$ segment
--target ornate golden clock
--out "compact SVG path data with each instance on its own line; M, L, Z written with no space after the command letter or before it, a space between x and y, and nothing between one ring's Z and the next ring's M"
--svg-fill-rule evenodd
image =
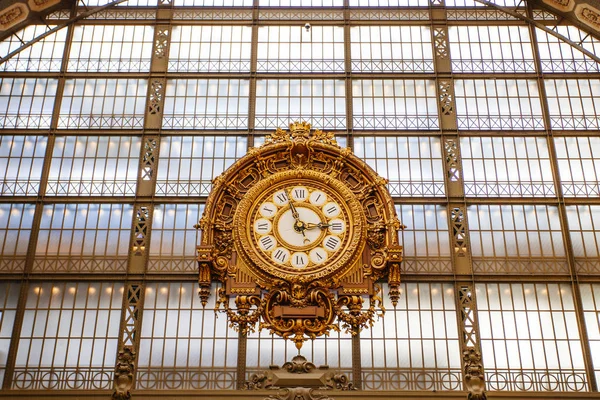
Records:
M279 129L268 137L264 145L253 149L214 181L214 185L199 226L202 230L202 242L198 250L200 297L205 305L209 295L211 282L215 280L222 283L217 304L227 312L233 326L245 333L260 322L260 327L294 341L299 349L305 340L328 333L340 323L351 332L356 332L371 323L380 306L376 282L381 279L388 280L392 302L397 302L402 248L398 243L399 222L384 180L349 150L339 147L331 134L316 130L311 136L309 123L290 124L290 133ZM230 299L234 299L236 307L230 307ZM366 299L370 306L363 307Z

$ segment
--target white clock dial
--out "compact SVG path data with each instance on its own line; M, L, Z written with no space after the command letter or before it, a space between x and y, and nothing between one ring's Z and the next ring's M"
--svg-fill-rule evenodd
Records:
M321 264L327 261L328 255L328 253L321 247L316 247L309 252L309 257L311 261L315 264Z
M277 243L276 239L272 236L271 235L267 235L260 238L258 242L259 242L259 247L264 251L268 251L272 250L276 247Z
M284 212L278 219L276 229L281 239L288 245L296 247L301 247L308 246L316 242L321 237L321 233L319 229L315 229L305 230L300 232L294 229L296 221L290 209ZM316 224L320 222L319 215L314 211L308 208L298 206L296 209L299 215L299 219L305 224Z
M333 219L328 222L329 226L329 232L334 233L332 234L340 235L344 233L346 229L346 228L344 220L340 219Z
M338 236L329 235L324 238L323 243L324 248L328 251L332 252L336 251L340 248L342 241Z
M323 212L327 218L332 218L336 217L340 214L341 210L340 206L337 203L333 202L328 202L322 207Z
M282 206L287 205L289 201L287 194L285 190L279 190L273 194L273 201L276 205L281 207Z
M276 213L278 209L278 207L274 204L270 202L264 202L260 207L259 211L262 216L266 218L271 219Z
M323 192L319 190L314 190L310 195L309 199L310 203L316 206L322 206L327 200L327 195Z
M280 264L285 264L290 258L290 251L282 247L276 247L271 254L271 258L276 262Z
M254 231L259 234L263 235L267 234L271 232L272 226L271 222L268 219L262 218L255 220L254 227Z
M290 263L293 267L298 268L302 268L307 266L309 261L309 256L304 252L296 252L291 255Z
M309 193L306 187L300 186L296 187L292 189L290 194L293 200L298 201L305 201L307 198Z

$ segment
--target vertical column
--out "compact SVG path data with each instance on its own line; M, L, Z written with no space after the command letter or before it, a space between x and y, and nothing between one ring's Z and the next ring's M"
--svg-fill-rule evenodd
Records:
M248 119L248 130L247 145L248 149L254 147L255 125L256 103L257 68L258 48L258 31L259 9L259 0L254 0L252 14L252 28L250 70L249 92Z
M29 284L29 277L32 271L35 259L35 255L44 203L43 199L45 195L55 140L55 134L58 124L61 105L65 83L65 77L70 50L70 44L72 40L74 27L72 25L68 27L59 75L55 100L44 159L30 236L28 245L18 303L11 336L10 347L7 356L6 366L4 378L0 389L5 390L11 389L20 335L22 327ZM77 16L77 3L75 3L71 10L71 17Z
M145 274L148 261L153 204L151 198L154 194L157 172L166 82L171 32L170 20L172 15L172 3L168 0L160 0L157 11L157 21L154 32L152 55L144 121L144 127L137 180L136 198L129 249L128 267L127 271L128 275L137 275L139 280ZM121 321L117 358L115 369L113 399L121 400L130 399L131 395L130 391L134 386L139 347L139 332L141 325L144 289L144 280L127 283L123 305L123 313Z
M448 38L448 30L444 0L430 0L432 23L432 40L434 48L437 93L442 145L444 157L444 167L452 250L452 260L456 278L455 285L457 312L465 389L469 391L469 399L485 399L485 378L483 368L479 334L471 256L468 235L468 229L460 147L456 116L456 107Z
M352 86L353 82L352 77L351 38L350 13L349 2L348 0L344 0L344 55L345 77L345 89L346 121L346 131L347 147L353 149L353 105Z
M587 378L589 383L590 391L598 392L598 385L594 371L593 362L590 348L590 344L586 327L578 275L575 262L572 242L570 236L565 201L558 170L558 165L556 149L551 124L543 74L540 58L535 26L528 24L529 31L532 42L533 52L536 67L538 88L540 96L543 117L546 130L546 135L554 182L555 190L557 194L559 215L561 226L562 236L565 248L565 253L569 267L572 290L574 298L574 306L576 313L579 335L581 342ZM528 3L527 10L529 18L534 19L532 5Z
M123 302L123 312L120 325L120 333L117 360L115 368L114 383L114 389L112 397L115 400L129 400L131 397L131 390L134 386L137 361L137 353L139 346L139 332L141 324L141 317L143 300L144 286L142 283L129 283L126 287L126 295Z
M352 78L351 35L351 23L349 0L344 0L344 55L345 77L346 135L347 147L354 148L353 143L353 105L352 86L353 82ZM352 383L356 389L362 390L362 373L360 329L354 326L351 339L352 341Z

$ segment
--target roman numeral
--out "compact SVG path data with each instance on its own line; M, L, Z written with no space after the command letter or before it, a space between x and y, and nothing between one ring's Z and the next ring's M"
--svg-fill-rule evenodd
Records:
M274 254L273 256L275 259L281 261L279 262L284 262L286 258L286 256L285 252L280 249L278 249Z
M305 190L303 189L295 189L294 191L296 199L297 198L304 198L305 196Z
M328 249L333 250L336 248L339 243L338 239L337 239L333 237L329 237L326 241L325 243L325 247L330 248Z
M280 193L276 195L277 199L282 203L286 202L288 200L286 194L284 193Z
M320 260L324 259L323 258L317 251L315 254L318 258Z
M273 213L274 211L274 210L266 206L264 206L263 209L264 210L268 212L269 213Z
M322 196L321 194L317 194L319 195L315 198L314 202L317 203L319 202L319 200Z
M335 222L331 224L331 230L334 231L342 231L342 223L340 222Z
M301 265L301 264L305 264L305 261L303 257L299 255L296 255L296 264Z
M264 222L257 224L257 230L261 231L265 231L268 230L268 223Z
M330 207L325 211L329 214L333 214L337 209L337 207L336 206L332 206Z
M267 250L271 248L274 244L273 240L270 236L266 236L260 239L261 243L262 244L264 249Z

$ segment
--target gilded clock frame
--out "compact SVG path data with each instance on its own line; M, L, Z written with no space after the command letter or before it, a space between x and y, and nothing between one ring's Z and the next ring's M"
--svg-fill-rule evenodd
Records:
M373 324L375 316L383 314L378 281L388 281L388 293L394 305L398 301L402 255L402 247L399 243L398 232L403 227L397 217L394 205L386 186L387 182L348 149L338 146L333 134L311 129L310 123L291 123L289 132L279 129L267 137L264 145L252 149L215 180L202 217L196 228L202 229L201 244L197 248L199 294L203 305L207 304L212 282L219 282L217 306L227 313L231 325L243 334L256 329L256 325L295 343L300 349L304 341L339 330L339 326L354 334ZM309 185L327 188L346 210L347 228L353 230L343 244L343 249L324 265L301 272L282 267L267 259L252 239L253 215L268 190L285 182L286 186Z

